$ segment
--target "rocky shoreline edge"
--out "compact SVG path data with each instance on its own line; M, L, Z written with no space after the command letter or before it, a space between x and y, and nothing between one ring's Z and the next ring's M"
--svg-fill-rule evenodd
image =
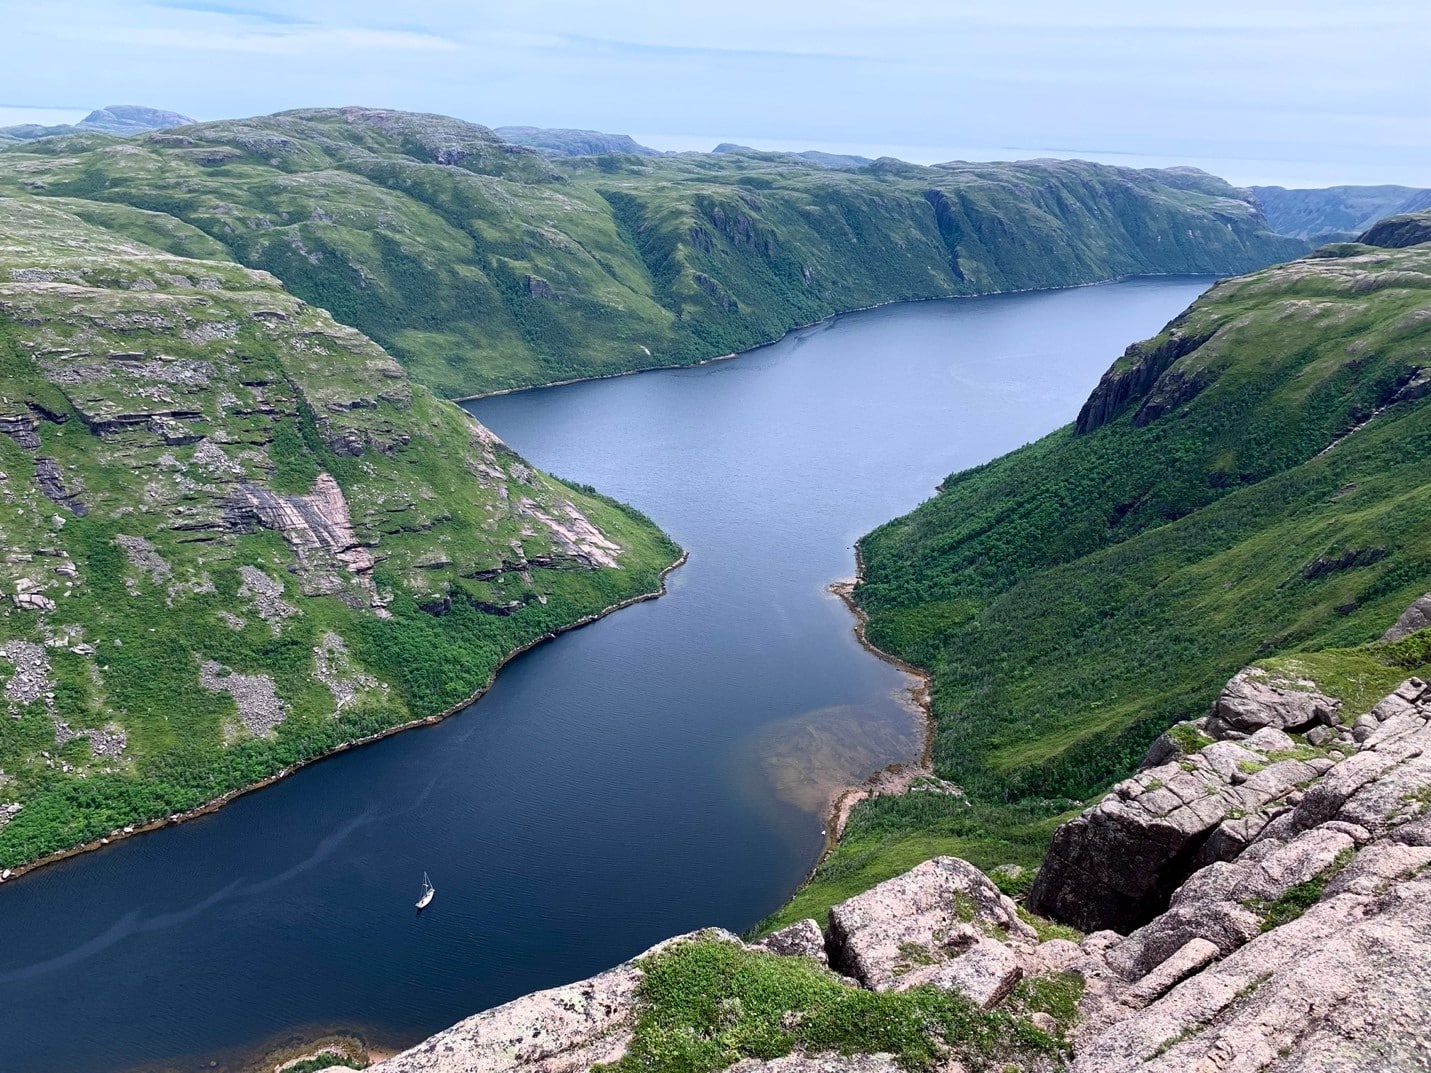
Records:
M855 806L870 797L901 794L907 791L915 778L933 776L932 756L935 728L931 704L932 679L929 672L879 648L869 640L866 631L868 616L853 598L854 591L863 578L863 560L858 545L855 550L856 573L854 578L833 583L826 590L840 599L855 620L853 631L859 645L877 658L894 666L918 681L906 691L910 703L921 715L923 722L923 741L921 755L917 761L891 764L869 776L860 784L847 787L833 795L826 814L824 846L818 859L791 897L806 885L835 849Z
M0 883L9 882L47 865L110 846L119 840L151 832L215 812L237 798L271 785L303 768L358 747L368 745L405 731L439 723L473 704L489 691L501 670L519 656L565 633L591 624L611 614L636 604L658 599L667 593L667 577L688 561L689 553L683 549L677 559L661 571L657 589L627 598L541 635L507 653L492 670L483 684L465 699L438 713L408 721L339 745L288 766L268 777L227 793L195 808L140 824L129 825L101 837L4 870L0 875Z

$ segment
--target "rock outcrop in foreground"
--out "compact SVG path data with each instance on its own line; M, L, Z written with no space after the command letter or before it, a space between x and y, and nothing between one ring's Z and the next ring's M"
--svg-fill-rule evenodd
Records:
M938 1035L935 1050L948 1071L1069 1069L1073 1073L1275 1071L1279 1073L1426 1070L1431 1060L1431 685L1410 677L1357 720L1312 685L1251 668L1233 677L1206 718L1174 728L1154 745L1142 770L1060 831L1030 893L1029 904L1055 918L1104 927L1076 943L1027 914L980 871L959 858L936 858L833 908L826 931L808 919L764 938L759 950L798 959L845 987L883 994L927 988L963 996L973 1017L992 1010L1010 1040L1043 1040L1045 1050L1004 1051L987 1036ZM475 1016L374 1068L384 1073L485 1073L512 1070L571 1073L625 1056L650 1009L642 975L666 952L685 942L741 943L727 932L705 932L679 938L591 980L526 997ZM861 1073L908 1068L890 1054L801 1054L742 1058L731 1069L791 1073ZM1054 994L1066 1001L1041 1006L1029 996ZM809 1011L791 1010L784 1020L796 1025Z

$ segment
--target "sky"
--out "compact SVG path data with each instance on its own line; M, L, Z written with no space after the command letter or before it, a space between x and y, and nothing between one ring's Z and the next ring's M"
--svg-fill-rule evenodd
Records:
M1426 0L931 0L724 0L720 3L427 0L0 0L0 123L70 121L103 104L146 104L209 120L292 108L354 104L438 112L493 126L516 124L588 128L630 134L657 148L707 149L724 140L762 148L823 149L931 163L943 160L1073 156L1141 166L1194 163L1238 183L1301 186L1389 183L1431 187L1431 3Z

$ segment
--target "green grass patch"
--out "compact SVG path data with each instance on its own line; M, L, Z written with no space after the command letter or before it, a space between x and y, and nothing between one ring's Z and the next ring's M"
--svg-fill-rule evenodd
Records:
M633 1045L619 1062L600 1068L625 1072L712 1073L745 1058L769 1060L794 1052L846 1054L890 1053L908 1070L933 1070L951 1054L972 1070L991 1071L1057 1058L1062 1052L1060 1042L1038 1030L1021 1014L982 1011L960 995L925 987L899 992L874 992L850 986L811 960L777 956L713 939L696 939L671 946L645 960ZM1020 1000L1029 1009L1067 1009L1072 988L1062 982L1027 986Z
M1331 864L1314 878L1292 887L1274 901L1257 903L1252 907L1263 914L1261 930L1266 932L1300 917L1321 899L1327 884L1347 866L1355 855L1355 850L1347 849L1338 854Z
M752 933L766 933L808 916L824 924L830 907L937 856L958 856L989 872L1004 864L1016 864L1031 870L1036 867L1056 826L1076 813L1069 802L1028 802L1016 808L990 807L950 795L915 793L899 796L877 797L861 802L853 811L842 838L809 881L779 911L755 926Z

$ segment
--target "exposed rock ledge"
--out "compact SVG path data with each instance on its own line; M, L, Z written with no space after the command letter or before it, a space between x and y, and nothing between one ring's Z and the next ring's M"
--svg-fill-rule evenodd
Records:
M931 860L832 909L828 932L806 919L757 944L778 956L808 957L845 978L845 985L883 991L928 986L960 992L981 1008L1003 1010L1016 984L1025 977L1075 973L1085 981L1078 1020L1066 1037L1070 1073L1351 1073L1431 1069L1431 689L1410 678L1347 729L1334 701L1299 683L1280 683L1246 670L1230 681L1208 718L1177 728L1153 747L1144 770L1059 832L1030 898L1052 916L1080 919L1113 917L1142 924L1126 935L1100 930L1079 942L1039 937L989 877L955 857ZM372 1068L380 1073L574 1073L623 1056L640 1009L641 960L637 959L588 980L525 997L475 1016ZM801 1055L738 1062L737 1073L895 1073L893 1057ZM1036 1013L1030 1023L1049 1032L1063 1029ZM703 933L736 944L728 932Z

